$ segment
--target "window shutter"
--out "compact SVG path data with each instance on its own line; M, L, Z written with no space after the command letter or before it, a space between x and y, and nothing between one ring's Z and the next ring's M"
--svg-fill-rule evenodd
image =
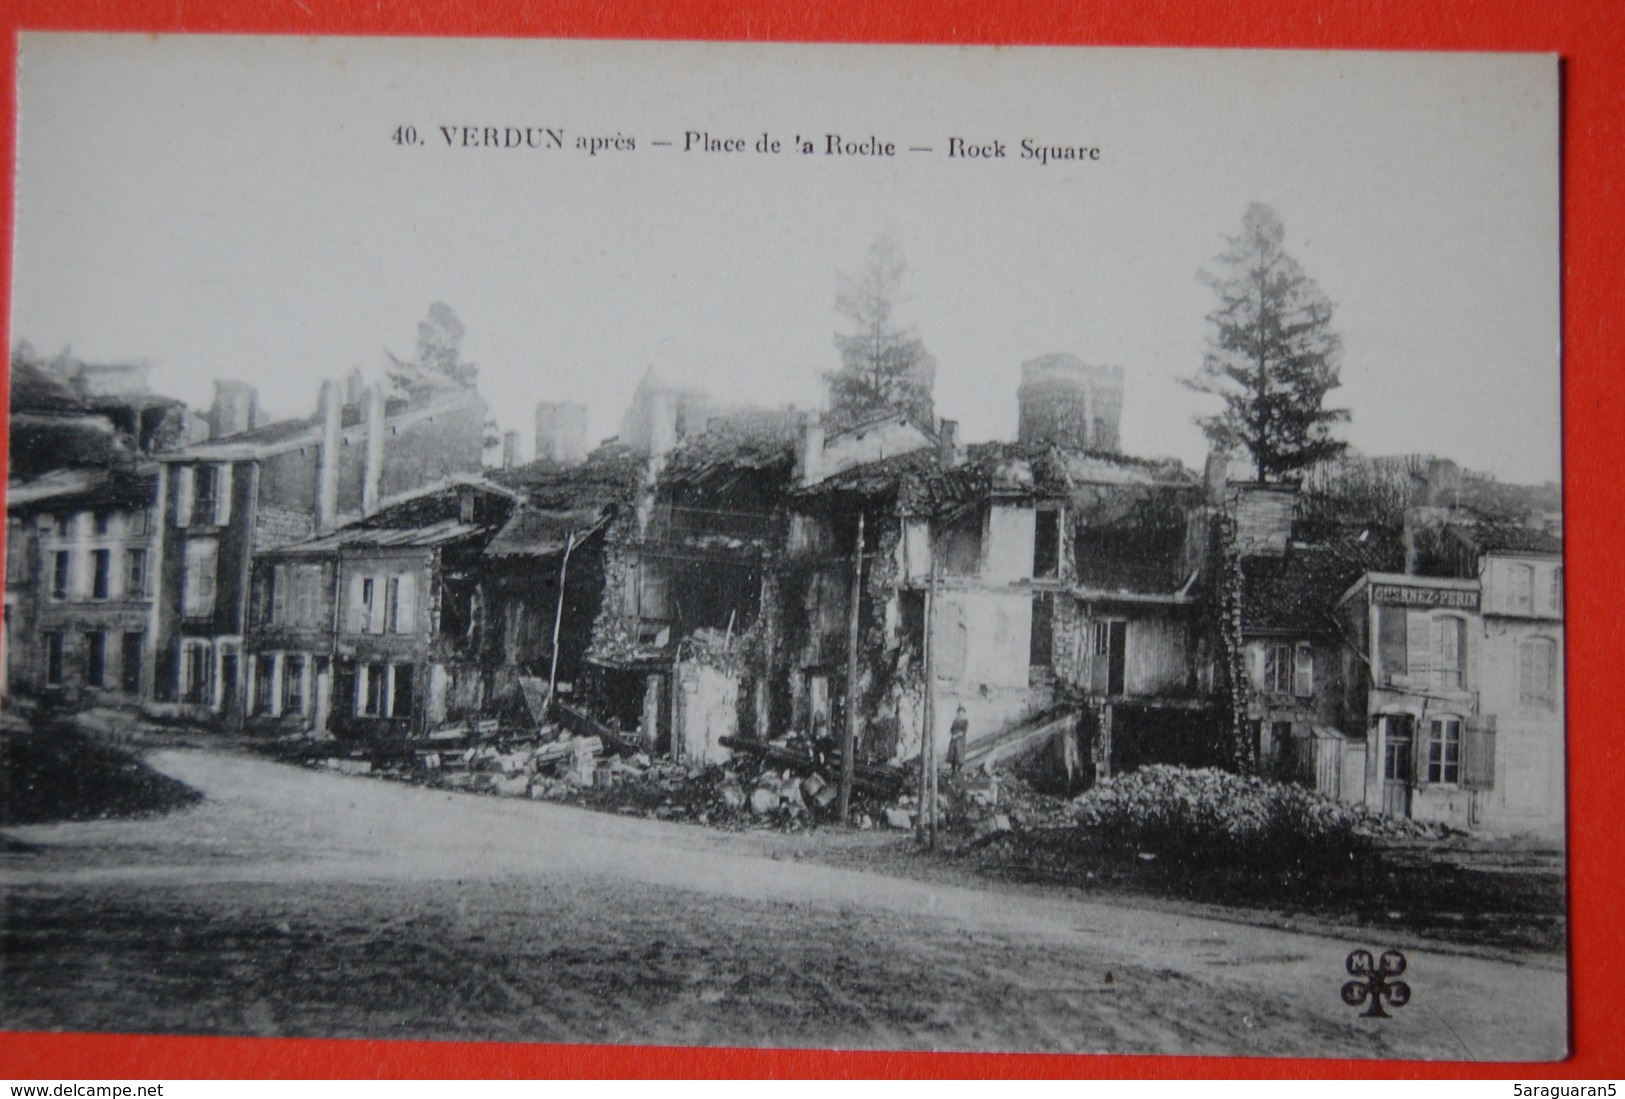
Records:
M194 472L192 467L188 465L175 466L174 492L175 506L175 525L180 528L188 527L191 523L194 486Z
M231 517L232 503L232 475L233 467L231 463L225 463L215 467L214 524L218 526L228 525Z
M364 577L359 574L351 574L348 583L346 626L347 632L354 633L364 632L366 620L365 609L362 599Z
M1313 650L1309 644L1299 644L1294 651L1294 694L1299 697L1311 697L1314 691L1313 666Z
M396 612L396 632L406 634L416 634L415 599L415 574L403 574L398 579L398 600Z
M200 550L199 588L201 597L209 603L211 609L216 590L217 568L217 558L214 542L204 543Z
M272 588L271 592L270 623L278 625L287 625L286 611L287 601L287 587L293 575L293 569L288 566L278 565L270 570L269 577Z
M1496 736L1496 715L1482 715L1468 718L1465 723L1462 748L1462 786L1476 790L1486 790L1494 788Z
M1432 740L1431 723L1424 718L1415 721L1411 756L1413 785L1419 787L1428 785L1428 764Z
M1430 620L1424 613L1406 613L1407 637L1407 674L1415 686L1431 682L1432 658L1432 633Z

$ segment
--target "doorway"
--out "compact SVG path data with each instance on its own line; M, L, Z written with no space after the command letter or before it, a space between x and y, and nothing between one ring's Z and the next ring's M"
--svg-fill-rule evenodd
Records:
M1382 812L1384 816L1409 818L1411 814L1412 785L1415 772L1415 718L1408 714L1392 714L1383 716L1383 761Z
M1112 697L1124 695L1126 686L1126 644L1127 622L1120 618L1094 621L1092 635L1092 663L1091 692Z

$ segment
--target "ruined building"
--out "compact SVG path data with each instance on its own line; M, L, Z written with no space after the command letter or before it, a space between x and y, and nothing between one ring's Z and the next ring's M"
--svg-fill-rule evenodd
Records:
M534 416L535 433L534 459L564 466L579 465L588 454L587 437L588 406L580 403L543 401L537 404Z
M516 493L477 478L460 477L416 492L336 530L259 554L253 559L247 630L244 640L245 716L249 727L364 737L422 735L425 731L481 711L490 696L490 678L482 655L485 624L484 570L479 556L516 509Z
M182 401L151 393L146 380L151 368L144 364L88 364L65 354L52 361L37 360L24 344L11 359L8 481L17 483L60 468L126 465L184 440L188 415Z
M323 384L318 411L311 417L278 421L160 454L154 513L154 599L147 641L150 685L141 693L154 713L237 723L244 707L243 639L248 620L250 578L256 556L375 513L396 498L460 473L479 472L487 407L475 391L435 378L391 394L378 385L346 395L336 383ZM232 407L253 407L252 400L227 402Z
M1019 411L1018 441L1025 444L1048 443L1076 450L1115 453L1121 451L1119 433L1123 395L1123 371L1121 366L1090 365L1070 354L1054 354L1027 361L1022 367L1022 380L1018 391Z

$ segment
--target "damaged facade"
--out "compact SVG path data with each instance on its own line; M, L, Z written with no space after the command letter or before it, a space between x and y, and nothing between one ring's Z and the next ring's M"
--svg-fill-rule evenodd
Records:
M793 410L733 410L646 373L614 439L589 450L584 406L544 401L535 411L537 460L482 473L486 407L473 390L443 378L404 378L400 390L326 384L315 416L265 424L252 387L223 383L210 410L187 421L177 403L148 397L140 369L23 372L30 408L56 410L73 438L94 405L120 461L57 469L10 486L4 675L24 689L142 705L152 713L249 729L376 742L474 742L500 728L535 735L564 721L582 742L700 765L800 751L824 770L850 727L859 771L894 784L928 744L941 764L962 719L961 768L1011 767L1049 790L1066 793L1150 763L1241 768L1396 816L1499 831L1560 830L1563 804L1562 541L1555 499L1420 459L1340 460L1288 484L1231 484L1221 457L1203 475L1119 452L1122 371L1061 355L1023 365L1017 441L963 445L953 420L924 424L903 411L837 424Z
M334 734L341 737L422 736L427 730L480 713L490 696L490 673L481 657L486 603L480 555L515 509L514 493L476 480L431 487L328 534L259 554L254 563L248 629L245 644L248 726Z
M1046 441L961 447L953 422L943 422L937 436L906 452L830 471L828 458L796 493L788 567L796 579L783 585L790 656L785 669L793 723L813 737L844 722L852 576L859 516L864 530L857 619L860 752L872 759L898 761L919 754L927 703L927 648L936 754L946 757L951 723L962 708L968 727L966 762L974 764L1034 750L1051 751L1067 785L1075 786L1151 759L1202 762L1210 755L1211 729L1203 698L1211 682L1196 588L1206 560L1206 517L1198 484L1176 463L1145 462Z
M142 693L153 713L236 725L244 716L246 678L241 664L255 557L371 514L392 499L457 473L480 470L486 407L475 391L446 383L426 382L399 395L353 385L349 394L330 381L322 387L318 412L312 417L262 425L160 454L154 520L157 533L154 599L149 634L151 683Z
M772 613L777 558L783 543L782 503L794 463L795 419L788 412L755 410L720 413L685 424L679 406L656 393L638 421L652 426L646 445L636 450L648 464L634 507L606 536L604 595L586 660L585 689L604 715L622 730L637 730L648 749L692 762L719 762L729 755L721 740L738 734L765 735L774 725L770 671L776 625Z

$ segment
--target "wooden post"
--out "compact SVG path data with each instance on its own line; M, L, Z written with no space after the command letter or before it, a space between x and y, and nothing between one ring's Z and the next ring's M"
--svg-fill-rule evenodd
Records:
M864 525L864 514L860 505L854 549L850 597L847 666L847 692L846 719L843 739L839 802L840 818L843 824L848 822L854 775L858 693L857 684L859 663L858 656Z
M559 574L559 589L552 635L552 649L547 699L543 708L543 719L550 712L555 693L558 662L558 650L561 630L562 616L565 603L565 587L569 559L575 543L575 536L572 530L567 536L567 542L561 562Z
M924 600L924 638L922 647L924 692L918 789L918 807L916 827L922 841L934 847L934 830L925 806L931 804L934 755L934 730L935 716L934 693L934 673L933 616L936 581L936 557L932 526L928 524L927 537L930 566Z
M921 818L926 821L927 846L934 849L937 836L936 808L938 775L935 746L936 714L934 698L935 660L934 650L929 641L933 625L934 601L938 578L938 560L935 550L934 529L928 526L928 542L930 546L930 567L928 581L926 609L927 652L929 658L926 667L926 720L925 741L922 752L925 792L919 808Z

